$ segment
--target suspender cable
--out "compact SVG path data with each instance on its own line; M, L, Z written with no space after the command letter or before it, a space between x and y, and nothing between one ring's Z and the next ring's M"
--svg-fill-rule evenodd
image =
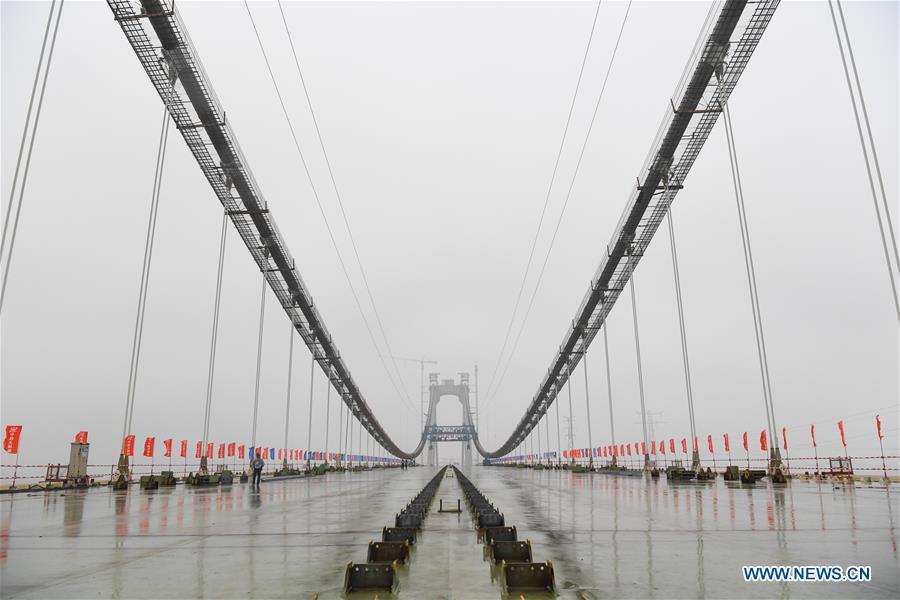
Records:
M0 263L2 263L3 252L5 248L8 228L11 218L13 203L15 196L21 164L30 125L32 112L42 69L44 68L44 57L50 32L54 11L56 7L56 0L52 0L48 14L37 66L31 91L17 157L16 165L9 198L7 205L0 244Z
M344 450L347 459L352 465L352 459L349 457L352 453L352 420L351 422L352 413L351 408L347 406L345 423Z
M568 397L568 408L569 412L568 425L568 443L570 454L570 462L574 463L574 457L571 456L571 452L574 448L573 419L572 400L571 377L571 357L567 361L567 371L569 372L566 381Z
M537 433L538 458L538 462L540 462L542 458L542 445L541 434L539 424L540 426L540 420L535 428Z
M310 465L309 452L312 448L312 439L311 441L312 431L313 403L314 397L314 385L315 363L315 354L311 355L310 380L309 405L308 424L307 447L306 445L307 457L307 465Z
M885 215L885 219L890 235L895 263L895 268L900 269L900 254L892 220L877 152L865 102L853 51L842 7L841 0L836 0L849 57L860 102L861 111L865 122L869 143L871 150ZM859 124L857 115L857 126Z
M585 396L587 416L587 423L589 450L589 464L593 466L593 453L592 432L589 395L587 353L585 349L582 358L582 364L584 372L585 388ZM582 348L585 348L585 346L582 339Z
M613 403L613 399L611 381L611 373L609 359L608 342L607 335L608 319L605 319L603 325L603 330L604 352L607 380L608 401L609 405L610 425L611 442L614 446L616 443L614 424ZM612 463L616 464L615 454L612 458Z
M289 354L287 380L286 406L284 440L284 448L288 449L290 416L291 393L292 375L293 353L295 327L291 322L289 337ZM287 457L285 454L282 467L287 470Z
M330 413L330 393L331 385L326 384L326 416L325 439L325 445L324 449L325 455L325 460L328 461L329 443Z
M644 445L644 468L649 468L649 456L647 448L649 447L647 425L647 421L645 403L645 394L643 380L641 352L640 351L639 330L636 305L635 286L634 288L635 273L632 272L629 282L632 302L633 316L638 378L641 407L642 426Z
M216 358L218 327L219 323L224 264L224 260L226 245L228 216L227 212L223 212L218 261L216 289L214 299L213 320L211 332L209 360L205 404L202 444L204 448L208 442L214 374ZM205 462L205 457L201 462Z
M260 301L260 313L258 335L258 343L256 369L254 399L251 438L251 446L256 449L257 420L258 416L259 395L261 371L261 363L263 344L265 301L266 280L265 273L262 273L262 278Z
M748 283L748 287L754 324L768 428L771 445L770 455L774 462L780 462L780 453L776 431L773 401L763 329L762 319L760 310L754 264L747 220L741 180L731 117L729 108L726 103L723 107L724 119L729 156L739 220Z
M121 442L122 446L121 456L124 456L125 437L131 429L137 376L142 340L142 336L153 251L162 177L165 159L169 126L169 119L168 112L164 109L163 120L161 125L151 198L150 212L148 221L135 322L127 392L126 397L126 408Z
M549 423L549 413L547 413L544 418L545 428L545 435L547 452L548 464L550 461L550 455L551 441Z
M695 422L695 415L693 401L691 375L689 361L688 348L686 340L686 330L684 320L683 303L674 228L672 212L672 208L670 205L667 216L670 244L678 314L686 392L691 439L696 441L697 437ZM696 469L700 465L698 448L694 445L692 456L692 467Z
M559 413L559 404L554 401L554 405L556 417L557 448L557 465L561 462L562 455L561 440L561 435Z
M0 241L0 264L2 260L8 232L9 234L9 247L7 251L3 279L0 285L0 313L2 311L16 237L35 139L41 112L63 7L65 0L60 0L56 14L56 18L46 63L43 61L56 2L52 0L49 11L37 67L29 101L12 184L4 222L2 237ZM21 184L15 208L15 217L13 218L13 200L15 196L19 173L29 125L32 125L25 161ZM31 124L31 117L36 91L43 67L43 79L38 97L34 120ZM11 220L13 224L11 232L8 228Z
M339 407L339 418L338 439L338 459L343 466L343 455L342 457L343 449L344 423L344 404L340 402Z
M900 258L885 189L866 107L841 3L837 1L838 9L856 85L856 91L865 122L868 139L877 176L885 215L883 219L878 203L878 194L876 190L866 141L860 119L859 110L854 92L844 48L840 34L832 0L828 3L850 98L867 174L868 181L876 214L898 320L900 320L900 298L898 298L897 286L894 270L900 268ZM895 263L892 267L885 230L885 222L890 235Z

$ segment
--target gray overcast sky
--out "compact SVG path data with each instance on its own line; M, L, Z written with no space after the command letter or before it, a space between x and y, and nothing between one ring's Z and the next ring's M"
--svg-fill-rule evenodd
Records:
M494 369L553 167L596 3L296 3L284 6L330 160L391 346L398 355L432 358L446 377L479 366L482 391ZM111 462L119 442L161 104L105 2L67 2L32 164L2 323L2 422L24 425L22 463L62 461L77 430L90 430L93 463ZM898 448L898 330L862 158L826 2L783 2L732 98L732 106L770 359L777 422L789 428L792 453L809 455L808 424L816 422L822 454L838 453L837 419L844 417L852 455L877 450L873 414L885 416L888 447ZM605 249L708 9L707 2L635 2L582 165L527 326L503 384L482 413L482 438L493 448L508 435L535 391ZM394 393L356 309L287 129L243 4L179 1L177 5L256 178L347 363L387 431L408 449L418 436L418 416ZM200 439L221 209L178 134L169 140L132 434ZM718 124L674 206L699 434L759 433L765 420L724 132ZM227 251L211 439L248 443L256 356L259 272L232 230ZM659 412L658 438L689 435L668 239L662 229L637 271L636 282L648 410ZM844 2L896 224L898 173L898 2ZM2 1L2 190L6 203L48 3ZM361 299L365 295L274 2L251 5L322 200ZM604 2L536 256L540 265L562 206L626 4ZM638 391L629 296L623 294L608 323L617 433L623 441L639 439ZM259 444L282 444L289 324L270 296L266 314ZM589 358L594 445L609 443L603 350L598 343ZM305 446L310 355L295 351L291 447ZM587 445L583 377L573 385L577 444ZM316 372L313 447L323 444L325 387ZM415 404L418 391L418 364L402 362L404 385ZM439 415L443 423L459 422L459 410L448 398ZM332 397L332 441L336 436L337 405Z

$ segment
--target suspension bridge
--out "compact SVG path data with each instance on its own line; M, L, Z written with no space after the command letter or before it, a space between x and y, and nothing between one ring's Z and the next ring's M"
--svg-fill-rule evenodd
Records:
M572 597L895 597L900 591L895 518L899 469L897 381L900 263L895 232L896 174L896 116L896 71L868 93L863 56L871 52L839 0L794 8L775 1L718 0L665 21L664 9L630 2L572 5L587 36L562 35L580 57L560 142L550 144L551 181L517 175L542 204L521 280L502 277L517 292L509 320L492 315L465 330L471 358L448 359L439 344L459 338L446 311L427 323L428 302L410 306L378 285L369 246L392 246L391 234L371 237L366 224L395 213L384 195L364 207L351 200L375 187L372 172L349 173L338 166L350 156L328 143L341 111L370 103L365 91L326 107L317 103L313 77L351 77L308 68L306 54L321 54L290 14L310 7L301 3L184 4L163 0L114 0L80 7L54 0L34 10L4 5L4 80L28 97L14 119L4 114L2 283L4 439L0 525L0 589L5 597ZM782 320L765 306L765 237L751 236L749 215L767 177L778 200L769 232L791 229L792 246L776 248L778 257L842 245L800 274L789 258L783 269L806 286L818 305L795 308L788 322L817 311L830 317L802 329L808 359L772 349ZM601 142L618 167L595 182L619 219L585 220L581 234L557 239L578 179L590 177L595 121L615 89L628 87L623 102L641 116ZM784 135L804 157L787 183L747 163L740 135L748 114L731 97L754 85L762 109L798 126ZM555 246L570 244L564 271L595 261L580 304L571 283L557 286L550 324L562 337L543 337L536 359L521 369L522 340ZM793 102L784 79L766 80L774 58L797 62L832 97L844 108L810 132L799 125L820 107ZM105 383L80 389L52 346L73 347L41 336L33 316L85 349L70 360L83 370L94 345L116 344L115 360L90 375L99 382L118 367L124 388L107 395ZM72 134L56 122L94 123L85 144L104 148L102 157L78 156L82 179L69 181L41 168L41 149ZM719 252L738 286L726 302L696 298L681 278L693 258ZM55 243L53 230L41 225L73 202L90 215L86 257ZM811 41L793 57L764 53L770 36L785 44L780 17L823 29L812 40L828 40L828 60L806 62L827 52ZM419 274L420 284L485 313L481 279ZM121 102L121 114L43 112L90 87L91 72L101 84L88 93ZM830 207L812 173L837 191L862 232L855 238L815 217ZM446 213L418 224L408 204L402 225L446 241L462 237L468 223ZM757 581L741 570L751 566L841 565L841 573ZM676 242L675 199L708 188L716 206L706 205ZM73 296L116 315L117 328L75 322L63 305ZM69 263L88 264L101 279L127 260L130 280L95 284L72 278ZM475 2L467 8L434 5L428 30L486 8ZM151 392L183 370L193 383L168 404ZM275 343L287 367L277 408L268 375ZM507 5L500 18L535 10L533 27L558 18L548 6ZM405 316L420 347L408 352L387 336ZM150 191L139 239L117 231ZM820 158L838 150L856 162L839 174L820 172ZM16 51L37 34L36 70L26 79ZM160 300L161 263L175 265L178 295ZM737 346L748 369L740 377L714 376ZM352 36L367 29L368 10L401 10L374 4L353 8ZM621 55L657 55L658 70L625 69ZM196 365L159 374L148 366L156 342L156 362L193 360ZM497 359L479 374L480 346L502 340ZM846 339L839 378L821 361ZM389 152L382 138L359 153L377 164ZM718 205L729 206L738 233L722 234ZM705 307L715 326L696 329L691 303ZM36 194L46 180L68 190L63 198ZM154 312L168 302L172 322L156 331ZM655 309L638 311L638 275ZM849 401L831 403L829 386L859 395ZM68 397L38 402L45 390L62 385ZM418 118L413 101L387 119ZM627 392L618 377L625 360L633 371ZM784 385L788 369L805 375L803 385ZM439 67L411 77L427 88ZM280 140L255 125L276 119ZM138 281L137 297L108 296ZM303 214L287 204L303 186ZM43 250L57 255L51 266L33 258ZM491 235L505 239L514 215ZM269 93L265 107L243 92ZM734 240L731 254L714 246L721 239ZM173 261L165 243L182 239ZM153 167L144 189L134 176ZM295 372L308 351L308 375ZM705 337L728 345L710 352ZM654 378L661 361L673 375ZM96 29L98 40L74 41ZM644 105L662 118L647 121ZM407 388L417 377L419 399Z

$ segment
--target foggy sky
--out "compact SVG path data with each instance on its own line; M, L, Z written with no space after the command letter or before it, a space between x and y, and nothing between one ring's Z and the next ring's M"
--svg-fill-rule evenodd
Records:
M317 119L380 315L395 355L434 359L443 378L478 367L482 393L490 383L544 200L596 5L591 3L292 3L284 5ZM105 2L69 2L65 7L27 189L2 322L2 423L23 425L21 463L64 462L74 433L90 430L92 464L113 462L119 448L144 239L162 105ZM851 455L875 452L874 414L883 414L887 448L898 449L898 330L865 170L826 2L783 2L731 99L770 364L777 425L788 427L792 455L810 455L809 424L816 422L821 455L838 453L837 419L844 418ZM604 252L701 25L709 3L637 3L633 6L587 150L522 339L496 396L481 398L482 441L491 449L504 442L535 392ZM346 363L387 432L406 450L418 440L419 365L398 361L408 399L396 395L373 346L348 288L285 123L243 4L179 1L177 6L276 220ZM674 205L698 434L759 435L765 415L724 132L718 123ZM132 434L197 441L202 427L221 207L174 128L165 167ZM249 444L257 339L260 274L233 229L227 247L210 439ZM647 408L655 413L657 438L689 436L669 241L663 227L635 273ZM845 10L896 224L898 176L898 3L845 2ZM2 2L2 189L5 208L48 3ZM252 9L325 209L373 330L377 333L275 3L253 3ZM522 305L527 303L567 190L625 8L623 2L604 2ZM640 440L640 417L630 296L623 293L609 320L613 402L619 442ZM269 294L265 325L259 431L259 445L282 445L289 323ZM295 346L289 446L306 447L310 354ZM605 366L599 342L588 355L594 446L609 443ZM580 368L573 383L576 446L587 446L584 381ZM313 448L324 443L324 376L315 371ZM449 398L441 404L439 423L459 423L460 408ZM337 403L331 394L331 449L336 449ZM552 448L556 447L555 411L551 411Z

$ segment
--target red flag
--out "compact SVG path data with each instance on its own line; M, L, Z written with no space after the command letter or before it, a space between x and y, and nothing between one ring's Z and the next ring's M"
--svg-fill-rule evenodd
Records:
M767 451L768 449L767 439L766 432L765 430L762 430L760 434L760 446L762 451Z
M133 457L134 453L134 449L135 435L132 434L125 437L124 442L123 454L129 457Z
M686 438L684 438L681 440L682 452L686 454L688 450L687 449L687 445Z
M163 441L164 447L164 456L170 458L172 455L172 449L173 439L167 439Z
M746 431L743 434L743 446L745 450L745 451L749 451L748 446L748 435Z
M664 440L660 442L659 447L660 454L664 456L666 453L666 447L665 440Z
M206 457L209 459L213 458L214 450L214 445L212 442L208 442L210 443L207 443L206 453Z
M631 443L628 443L626 447L628 457L632 455L632 447Z
M84 444L88 442L88 431L81 431L76 434L75 439L75 443Z
M728 435L727 433L722 436L725 438L725 452L731 452L731 444L728 443Z
M180 444L180 455L182 458L186 458L187 454L187 450L188 444L187 440L182 440Z
M239 445L238 448L238 458L244 459L245 455L245 445Z
M674 438L670 438L670 452L671 454L675 454L676 451L675 446L675 442Z
M6 425L6 430L3 447L5 451L11 454L18 454L18 449L20 436L22 429L22 425Z
M714 453L713 440L712 435L708 433L708 437L707 439L709 451L712 455Z
M818 446L817 445L815 435L815 428L814 424L810 426L810 430L812 441L814 448Z
M657 453L656 446L656 442L655 440L651 440L651 454L655 456Z
M646 442L641 442L641 450L642 450L641 454L643 455L647 455Z
M153 457L154 453L155 437L146 437L143 452L143 456L148 457Z
M693 443L693 451L695 452L699 452L698 440L698 436L694 436Z
M562 450L563 458L568 458L568 451L566 450Z
M786 452L788 448L787 438L786 440L786 427L782 427L783 447Z
M229 457L233 457L235 456L236 444L235 442L232 442L228 444L228 455Z
M281 460L282 460L282 448L279 448L278 451L278 459Z
M877 433L878 437L881 441L884 437L882 433L882 424L880 419L880 415L876 415L876 419Z
M841 420L839 421L838 422L838 427L840 431L841 439L842 444L845 449L846 447L845 434L843 421Z
M225 457L225 443L220 443L218 448L218 452L217 454L219 459L224 459Z

